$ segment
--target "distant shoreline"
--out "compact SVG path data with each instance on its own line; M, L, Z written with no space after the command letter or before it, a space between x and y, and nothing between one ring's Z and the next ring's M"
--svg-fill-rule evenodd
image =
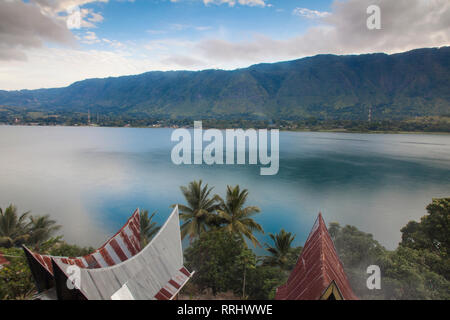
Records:
M332 133L362 134L416 134L439 135L450 135L450 132L428 131L368 131L348 130L339 128L333 129L320 129L316 130L306 129L287 129L272 127L265 129L277 129L281 132L309 132ZM120 129L118 128L127 129L176 129L178 128L193 129L193 126L154 126L156 127L148 126L116 126L86 125L66 125L62 124L54 125L47 125L25 124L6 124L2 123L0 126L21 127L57 127L80 128L113 128ZM238 129L234 127L226 128L209 127L205 127L205 129L217 129L221 130L230 129ZM243 128L245 130L252 128Z

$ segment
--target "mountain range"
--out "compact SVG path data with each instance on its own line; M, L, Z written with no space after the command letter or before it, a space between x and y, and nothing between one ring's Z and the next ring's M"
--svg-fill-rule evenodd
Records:
M63 88L11 91L0 91L0 105L11 106L50 112L99 112L103 114L139 117L156 117L177 119L202 118L229 119L243 118L250 119L301 119L312 117L323 119L341 119L366 120L370 111L375 119L401 119L421 116L450 114L450 47L418 49L398 54L387 55L383 53L339 56L335 55L319 55L286 62L257 64L246 68L229 71L223 70L148 72L139 75L83 80Z

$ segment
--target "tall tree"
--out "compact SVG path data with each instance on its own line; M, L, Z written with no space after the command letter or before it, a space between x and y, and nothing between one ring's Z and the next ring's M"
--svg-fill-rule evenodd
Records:
M43 216L30 216L30 232L29 230L30 235L27 243L31 245L36 249L44 242L50 239L54 234L57 231L62 227L56 224L56 221L51 219L49 215L45 215Z
M427 262L432 270L440 274L450 281L450 198L436 198L426 207L428 214L420 218L420 222L410 221L406 226L401 229L402 235L402 240L399 246L435 253L442 261L435 260L433 263L429 258Z
M260 224L254 221L252 217L256 214L260 212L259 208L255 206L244 207L248 196L248 190L246 189L241 191L239 185L238 185L233 188L231 186L227 186L227 192L225 201L221 199L220 207L217 211L218 215L223 221L222 229L230 233L238 235L242 239L246 238L252 241L255 246L261 246L259 242L256 238L253 233L258 232L264 233L263 229Z
M185 251L185 258L186 266L191 269L196 271L196 275L192 280L201 291L210 288L215 296L218 292L226 292L231 290L237 292L241 291L243 285L242 281L243 277L243 261L241 256L245 249L245 246L242 240L236 236L223 231L214 229L208 232L202 233Z
M430 204L426 207L428 214L421 218L420 222L410 221L405 227L401 229L402 235L402 240L400 245L416 249L425 249L434 251L444 256L448 256L450 252L450 198L444 198L440 199L434 198Z
M0 207L0 246L3 247L9 248L25 243L29 236L28 234L29 224L27 221L28 215L29 217L29 212L25 212L19 216L17 212L17 208L12 204L3 211Z
M290 232L286 232L283 228L279 233L275 234L269 234L269 235L275 245L272 246L266 243L266 250L271 254L264 259L264 264L274 266L278 266L284 270L289 270L291 266L290 263L293 253L292 243L296 237Z
M207 230L213 214L218 207L218 202L220 198L217 195L211 196L211 194L213 187L209 188L208 184L202 185L202 180L190 182L188 186L182 186L180 188L186 200L187 205L177 204L180 211L180 217L184 222L181 227L181 235L183 240L187 234L191 240L191 241ZM175 207L176 205L171 206Z
M242 269L242 280L242 299L247 299L248 297L246 294L247 279L247 275L248 271L256 268L256 260L257 260L255 255L251 250L247 248L243 248L242 252L240 254L237 258L238 270L240 266Z
M156 211L152 213L150 217L149 218L149 214L148 210L143 210L140 215L140 219L141 239L141 248L145 247L156 234L159 231L160 227L156 225L158 224L156 222L152 222L152 220L156 213Z

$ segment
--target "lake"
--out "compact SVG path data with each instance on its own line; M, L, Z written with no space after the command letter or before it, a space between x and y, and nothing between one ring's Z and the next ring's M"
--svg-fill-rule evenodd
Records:
M248 205L258 205L263 212L255 218L267 232L277 232L283 228L296 234L296 245L303 244L320 210L327 223L337 221L342 225L350 224L370 233L386 247L393 250L401 238L400 228L413 219L418 219L426 213L425 207L433 197L450 196L450 135L400 134L369 134L280 132L280 169L276 176L260 176L259 166L239 165L207 166L172 165L170 154L175 143L170 141L171 129L106 128L84 127L36 127L0 126L0 207L4 208L11 203L17 205L20 212L31 210L35 214L49 214L63 226L62 232L68 242L96 246L101 244L123 224L136 207L158 212L155 220L162 224L169 214L171 204L184 202L179 187L195 179L201 179L215 187L215 192L223 196L227 185L239 185L250 190ZM268 236L259 236L260 241L267 242Z

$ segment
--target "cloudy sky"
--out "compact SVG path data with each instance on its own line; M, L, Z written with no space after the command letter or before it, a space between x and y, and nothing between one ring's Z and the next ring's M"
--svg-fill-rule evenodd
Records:
M197 70L209 68L233 69L257 63L294 59L321 53L352 54L379 52L394 53L422 47L437 47L450 45L450 1L446 0L26 0L0 0L0 89L6 90L29 89L66 86L75 81L91 78L136 74L153 70ZM381 30L368 30L366 22L369 16L366 9L373 4L378 5L381 11Z

